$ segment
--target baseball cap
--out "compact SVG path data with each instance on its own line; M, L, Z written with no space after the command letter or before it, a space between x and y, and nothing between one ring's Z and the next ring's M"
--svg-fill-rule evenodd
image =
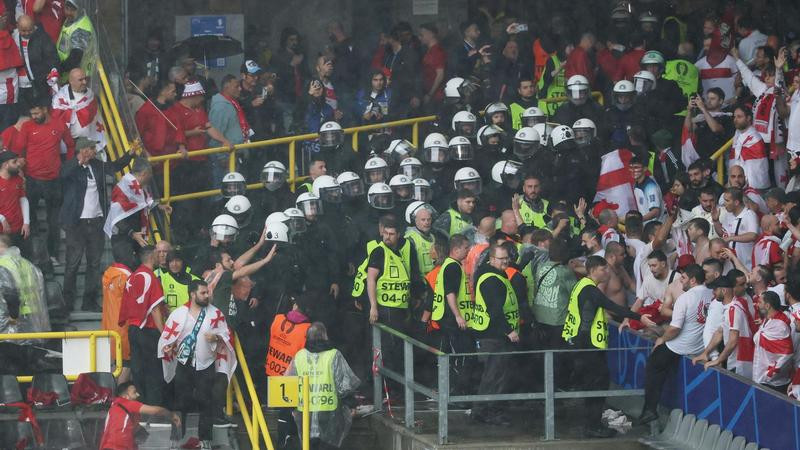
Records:
M8 161L18 158L18 155L11 151L8 150L0 152L0 165Z
M98 143L97 141L84 137L80 137L76 139L75 144L75 148L78 150L89 147L95 147Z
M264 71L255 61L251 60L246 60L242 66L240 72L243 73L247 73L253 75L261 75Z

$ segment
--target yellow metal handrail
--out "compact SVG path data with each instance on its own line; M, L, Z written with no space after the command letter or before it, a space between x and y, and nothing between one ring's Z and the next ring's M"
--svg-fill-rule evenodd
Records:
M720 185L725 185L724 170L724 157L725 152L731 148L733 142L733 138L731 138L716 151L710 157L711 160L717 160L717 178Z
M90 372L95 372L97 368L97 337L107 337L112 338L116 349L115 365L115 369L112 373L114 377L118 377L122 369L122 344L120 334L112 330L90 330L88 331L50 332L26 333L0 334L0 341L11 340L34 340L57 339L82 339L89 338L89 347L90 353L89 358ZM19 383L28 383L32 381L33 376L16 376ZM67 381L73 381L77 379L78 375L66 375Z
M569 97L564 96L560 97L553 97L541 99L542 102L547 103L559 103L568 101ZM602 92L596 91L591 91L591 95L600 105L604 105L604 98Z
M242 373L245 385L246 391L249 395L251 410L247 410L242 389L236 376L232 377L231 382L231 387L228 391L228 395L226 405L226 411L228 415L233 415L233 403L232 399L234 395L239 406L252 448L259 449L261 444L262 439L268 450L274 450L274 448L265 419L247 363L237 334L234 340L234 345L238 362Z
M240 150L265 148L280 145L288 144L288 166L289 176L287 181L293 190L296 183L307 178L296 174L296 146L297 142L309 141L318 138L317 132L302 135L290 136L235 145L233 150L227 147L216 147L187 152L189 157L214 155L225 153L229 154L229 170L233 172L236 168L236 152ZM348 128L344 129L345 135L352 135L352 143L353 151L358 151L358 139L359 133L383 129L407 126L412 126L412 143L416 148L419 143L419 124L436 120L436 116L426 116L414 118ZM181 155L176 154L153 156L148 159L152 163L164 162L163 196L161 202L166 203L214 196L220 194L218 189L171 196L170 171L171 161L183 159ZM264 186L260 183L248 184L247 189L258 189Z

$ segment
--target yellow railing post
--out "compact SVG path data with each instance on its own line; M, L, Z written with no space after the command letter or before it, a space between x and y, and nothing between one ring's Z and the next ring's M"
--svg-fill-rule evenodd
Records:
M310 381L308 375L303 375L303 413L302 417L303 437L303 450L310 450L310 389L309 385Z
M106 94L110 108L116 123L119 127L120 137L125 148L129 143L122 120L115 102L113 94L111 90L109 81L106 75L102 62L98 59L97 64L97 70L101 80L101 84Z
M353 132L352 141L352 149L354 152L358 152L359 150L358 131L354 131L356 132Z
M725 168L724 159L725 152L731 148L733 142L733 138L732 138L724 144L716 151L711 155L709 159L717 161L717 179L720 185L725 185L725 179L724 172Z
M251 402L255 405L258 401L258 397L256 393L254 385L238 336L234 340L234 345L237 357L245 383L245 386L250 396ZM258 407L253 407L253 424L260 428L260 432L263 436L268 450L274 450L274 449L263 412L259 403ZM240 403L240 409L246 409L245 403Z
M295 192L296 188L297 175L296 166L296 141L291 141L289 144L289 153L288 157L289 171L290 176L289 180L289 184L291 192Z
M163 166L163 195L162 199L163 203L169 203L171 195L170 176L171 164L171 160L165 160Z
M415 148L419 149L419 122L415 122L412 126L412 144Z
M724 159L721 157L717 159L717 180L719 184L724 186L725 182L724 177Z
M90 354L89 358L90 358L89 362L90 372L97 372L97 336L93 334L89 336L89 348Z
M233 384L229 383L227 388L226 391L226 415L228 416L232 416L234 412L233 409Z
M229 172L235 172L236 170L236 149L234 148L235 149L230 151L228 164L229 166Z

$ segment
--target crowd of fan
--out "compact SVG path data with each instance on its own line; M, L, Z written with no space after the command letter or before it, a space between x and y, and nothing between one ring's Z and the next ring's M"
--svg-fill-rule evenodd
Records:
M284 28L277 51L249 54L239 77L225 76L216 85L192 58L182 57L173 67L155 34L129 64L129 101L146 152L152 156L180 153L184 158L172 164L173 195L219 187L221 196L160 206L171 218L172 244L162 239L148 263L161 281L170 311L187 301L185 286L200 276L210 282L212 301L239 335L252 372L262 385L270 322L302 297L303 314L326 325L332 338L361 376L369 373L368 322L383 322L451 352L490 351L557 348L573 344L565 324L574 287L603 265L603 276L594 276L610 318L658 337L650 363L644 421L654 414L663 381L678 355L693 356L693 362L722 367L795 397L798 383L789 383L800 364L800 277L796 276L800 233L800 187L796 178L800 156L800 41L761 32L752 12L725 2L700 14L680 15L667 4L623 1L610 5L608 16L555 14L528 26L491 8L480 9L480 18L462 23L457 45L443 46L437 26L397 23L368 55L334 22L328 28L332 43L309 62L297 30ZM87 166L84 147L102 148L103 134L72 100L75 92L86 92L85 71L71 70L64 97L54 96L52 113L33 102L30 117L63 122L64 156L57 141L48 143L52 161L38 173L25 117L3 132L3 144L21 158L0 156L0 184L25 172L24 192L0 191L4 230L24 249L29 234L45 233L53 263L62 225L70 241L70 222L47 181L58 180L60 158L72 159L75 137L80 166ZM163 168L136 157L131 171L107 201L104 190L96 208L73 202L81 220L103 218L112 246L116 267L132 272L149 237L148 216ZM481 328L469 308L437 306L437 296L475 303L478 280L494 269L505 275L518 303L518 322ZM188 156L187 152L286 135L319 132L319 138L297 147L308 181L291 188L284 149L237 153L237 172L229 172L228 155ZM358 153L345 141L344 127L426 115L437 116L425 129L418 149L394 128L362 134ZM375 281L397 267L393 259L403 262L407 295L375 303ZM489 359L480 386L481 393L507 392L512 382L509 361ZM88 268L84 306L92 308L99 289L99 262ZM47 203L48 231L28 225L28 200L34 213L40 197ZM504 414L494 405L473 409L476 420L506 425ZM104 295L103 305L118 304L127 287L120 283ZM121 219L114 210L125 201L142 207ZM69 307L75 303L73 276L64 283ZM394 343L385 346L384 359L399 361ZM452 259L464 268L462 280L450 270ZM265 188L247 192L247 183L259 179ZM162 332L164 314L151 325ZM105 325L120 327L111 315Z

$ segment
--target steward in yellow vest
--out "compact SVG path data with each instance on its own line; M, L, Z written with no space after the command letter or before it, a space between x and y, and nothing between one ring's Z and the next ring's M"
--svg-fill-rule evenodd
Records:
M86 72L87 76L93 76L94 69L97 56L97 43L95 30L89 17L82 8L77 8L72 2L65 2L64 13L66 18L56 42L56 48L61 64L62 79L74 68L80 67Z
M476 195L469 191L461 189L458 193L458 197L455 203L448 209L437 217L433 224L434 229L451 238L455 234L463 234L474 230L474 224L472 216L476 205L477 199Z
M302 400L303 376L309 376L310 405L308 405L310 414L310 439L318 439L328 446L339 448L349 431L352 421L352 409L347 405L355 403L346 399L355 393L360 383L359 379L353 372L342 354L330 344L325 327L322 323L316 322L308 330L305 348L298 351L286 372L287 376L300 376L299 405L293 413L298 429L298 434L302 437L302 413L306 406Z
M578 281L571 292L566 319L563 327L562 336L571 347L579 349L608 349L608 335L606 319L606 310L621 319L639 317L647 325L653 325L649 319L613 302L598 289L597 285L608 281L610 268L606 260L599 256L588 256L585 266L588 276ZM607 353L602 351L575 352L571 357L573 364L572 372L574 376L570 387L574 389L587 390L603 390L609 388L609 376L607 362ZM608 429L602 426L601 419L605 397L585 398L585 407L583 411L586 421L586 434L595 437L608 437Z
M169 311L170 312L183 305L189 300L188 286L191 281L199 278L190 272L189 268L185 266L183 259L178 252L172 251L167 255L167 266L170 270L160 270L158 276L161 282L164 295L165 302Z
M541 189L541 182L539 178L532 175L528 175L523 182L523 195L519 196L519 200L516 204L512 204L513 209L519 223L538 228L544 229L548 228L548 222L551 220L548 212L549 205L549 201L540 197Z
M536 107L539 103L536 97L536 88L533 80L526 76L522 76L518 81L517 92L518 96L516 100L510 104L510 111L512 124L512 128L516 131L522 127L522 115L525 110L531 107Z
M456 329L465 330L470 326L466 319L472 314L472 303L468 294L468 287L466 275L461 264L468 252L470 247L469 241L464 235L456 234L450 239L449 255L445 260L438 273L434 288L434 296L431 311L431 320L442 323L446 329L455 333Z

